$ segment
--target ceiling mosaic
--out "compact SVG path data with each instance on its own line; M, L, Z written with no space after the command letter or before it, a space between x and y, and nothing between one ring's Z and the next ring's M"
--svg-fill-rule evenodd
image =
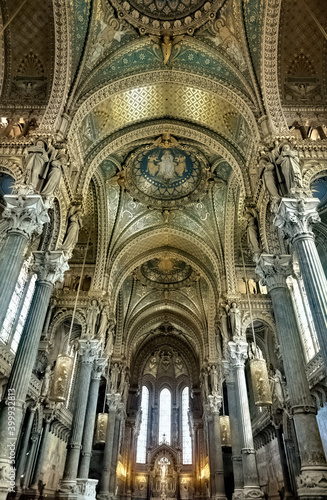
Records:
M98 104L82 121L79 130L80 141L84 156L97 143L110 134L122 128L145 120L158 119L164 117L187 121L201 125L235 141L246 156L250 143L249 139L250 133L249 128L244 119L233 106L216 94L187 86L164 82L156 85L150 85L133 89L114 95Z
M211 1L203 0L131 0L127 1L115 0L110 1L116 7L119 17L123 18L136 28L138 28L141 34L149 33L159 35L166 34L170 35L191 34L206 22L211 19L215 18L217 12L223 3L223 0L213 0Z
M14 22L11 22L5 32L6 49L5 58L5 74L4 85L1 98L9 103L26 107L46 104L51 88L54 59L54 33L53 6L51 0L28 0L15 15ZM16 12L16 2L7 1L1 3L2 16L4 23Z
M136 152L132 153L126 165L126 185L128 190L134 195L146 204L157 207L175 207L198 198L202 192L206 184L207 172L208 166L204 157L200 152L192 148L181 145L171 145L168 141L155 147L150 147L142 148Z
M305 7L299 9L298 0L283 0L280 21L279 54L279 73L281 98L286 106L320 106L326 100L326 69L324 48L326 41L323 35ZM309 0L305 2L325 29L327 25L327 3L319 0Z
M170 253L166 252L160 257L148 260L135 270L134 273L135 277L145 285L159 289L176 289L190 285L198 278L192 267L184 261L176 258Z

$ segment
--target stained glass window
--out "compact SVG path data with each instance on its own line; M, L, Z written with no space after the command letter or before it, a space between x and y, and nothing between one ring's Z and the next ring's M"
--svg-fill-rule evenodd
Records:
M148 416L149 395L149 391L147 387L143 385L142 389L141 400L141 406L142 416L140 428L140 432L138 437L137 448L136 463L146 463L146 456L147 438Z
M192 442L189 429L188 413L189 411L189 388L185 387L182 393L182 444L183 460L183 464L192 464Z
M159 405L159 444L165 442L170 445L171 443L171 392L166 388L160 392Z

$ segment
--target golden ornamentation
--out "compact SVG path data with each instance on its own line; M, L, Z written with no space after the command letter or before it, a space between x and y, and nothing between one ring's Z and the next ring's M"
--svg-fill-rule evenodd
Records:
M71 377L74 361L72 357L68 355L62 354L57 357L50 391L50 395L49 400L57 402L65 402L67 399Z
M106 436L108 421L108 414L106 413L99 413L97 416L96 427L94 441L94 445L99 444L104 444L106 440Z
M230 425L230 421L229 416L225 415L221 415L223 416L220 416L220 423L221 441L221 445L224 446L231 446L231 438Z
M253 389L254 397L254 401L256 406L268 406L272 404L272 400L271 396L269 380L267 368L266 361L262 359L252 358L254 359L250 359L250 370Z

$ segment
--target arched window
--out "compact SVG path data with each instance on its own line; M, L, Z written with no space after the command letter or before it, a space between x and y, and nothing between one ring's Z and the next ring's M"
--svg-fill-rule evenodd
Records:
M5 343L10 346L11 350L16 353L18 345L23 329L34 292L36 278L35 274L31 276L29 274L29 268L30 262L26 260L23 265L12 296L8 309L7 314L0 332L0 339Z
M161 390L159 400L159 444L165 442L170 445L171 443L171 393L169 389L165 388L165 389Z
M189 388L185 387L182 392L182 446L183 460L183 464L192 464L192 442L189 429L188 413L189 411Z
M141 400L141 407L142 415L141 419L140 432L138 438L137 446L136 463L146 463L146 456L147 438L148 416L149 395L149 391L147 387L143 385L142 389Z

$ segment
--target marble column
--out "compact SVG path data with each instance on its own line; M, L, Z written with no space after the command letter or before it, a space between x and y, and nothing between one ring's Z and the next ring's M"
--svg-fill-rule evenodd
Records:
M229 348L231 363L234 369L238 406L239 423L242 445L241 451L242 455L244 486L244 498L262 498L263 494L260 488L256 462L256 458L254 446L251 421L248 398L245 374L245 363L247 356L248 343L244 341L240 340L236 342L229 342Z
M97 498L101 500L108 500L110 495L109 490L110 475L111 471L113 453L113 449L115 428L115 424L117 412L121 404L121 398L120 394L107 394L107 400L109 409L108 416L108 421L107 428L106 439L103 457L103 467L100 481L99 482L99 490Z
M7 313L8 307L17 282L23 261L24 250L32 234L36 233L41 235L43 224L50 221L47 211L40 195L19 195L5 195L6 207L2 215L3 218L9 219L11 223L11 227L6 236L0 254L0 331Z
M80 339L78 353L79 359L75 389L73 415L71 430L67 446L67 452L65 466L63 476L58 489L60 498L66 498L72 491L76 487L78 467L82 442L86 411L87 406L91 374L94 361L98 354L100 347L99 340Z
M275 225L281 229L290 239L297 256L307 296L325 365L327 368L327 344L326 340L327 322L327 280L318 254L312 229L312 224L321 220L316 209L320 201L316 198L308 198L294 199L282 198L277 214L274 220Z
M24 431L24 435L22 440L22 444L20 449L18 462L16 472L16 486L20 488L21 482L21 478L26 470L26 462L27 456L26 456L32 428L33 423L37 406L36 405L32 405L29 410L29 412L26 424Z
M52 252L34 252L35 263L34 270L37 274L38 278L36 282L35 289L30 308L18 347L0 410L0 442L5 445L0 448L0 468L9 471L10 467L14 467L16 462L10 462L12 456L16 454L16 446L19 435L24 414L24 404L33 368L36 360L41 333L48 305L55 282L63 279L63 275L68 266L62 251L54 251ZM0 480L0 500L3 494L8 492L8 479ZM10 419L14 413L14 422ZM8 422L12 423L9 429Z
M294 496L292 492L291 482L290 477L287 461L284 443L283 437L282 424L274 421L274 425L276 430L276 434L278 445L280 461L282 470L284 486L284 499L294 500Z
M46 444L50 429L50 425L54 418L52 410L51 413L47 414L44 418L43 429L41 439L34 471L31 484L31 489L37 489L39 480L42 480L41 473L42 473L42 469L44 465L44 461L46 452Z
M82 449L78 472L78 478L88 478L91 458L92 454L92 449L95 421L100 381L107 359L102 358L95 360L91 376L91 380L87 402L82 443Z
M211 498L218 500L226 500L224 478L223 457L222 452L220 428L220 418L219 414L222 400L221 396L213 395L209 395L206 411L208 416L209 444L209 457L210 465L211 487Z
M30 447L26 464L26 468L24 476L22 482L22 489L25 490L28 488L30 482L33 464L33 461L35 457L36 447L38 441L39 435L37 432L33 432L30 439Z
M237 399L234 370L229 361L223 361L222 363L224 376L226 382L229 414L231 435L232 455L232 460L234 480L234 488L233 499L242 498L243 494L244 482L243 472L242 455L241 449L242 449L241 437L239 427L239 417L237 407Z
M123 418L123 410L121 409L116 413L115 427L113 445L111 468L109 484L109 493L111 498L115 497L116 483L116 473L118 461L119 448L120 446L121 429Z
M290 255L277 256L262 254L257 266L256 271L268 289L272 301L285 372L293 418L296 431L301 461L301 473L298 479L298 496L305 498L327 498L327 485L322 478L327 475L327 466L316 419L316 411L313 405L308 382L306 375L304 357L291 297L286 281L286 277L291 274Z

